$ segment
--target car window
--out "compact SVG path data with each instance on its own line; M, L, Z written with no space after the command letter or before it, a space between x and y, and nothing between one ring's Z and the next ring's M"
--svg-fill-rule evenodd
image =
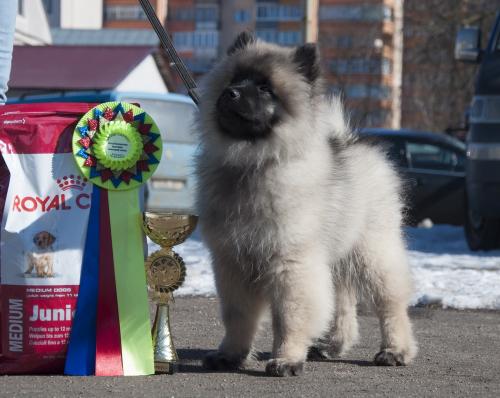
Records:
M412 168L420 168L425 169L457 171L462 167L463 171L463 160L460 155L450 149L438 146L433 144L414 142L406 142L406 151Z
M408 164L406 156L405 149L403 143L399 140L391 140L387 139L386 141L388 150L388 155L390 160L394 162L396 166L408 168Z
M194 117L196 108L193 104L165 100L151 99L123 98L123 101L135 103L139 103L142 108L155 120L161 132L163 141L194 144L198 141L193 133L194 129Z

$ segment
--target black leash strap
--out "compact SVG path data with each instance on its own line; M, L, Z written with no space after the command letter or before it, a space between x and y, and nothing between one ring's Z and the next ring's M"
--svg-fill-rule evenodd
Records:
M195 104L198 105L200 100L196 90L196 83L178 54L170 38L165 29L159 20L149 0L139 0L140 4L157 35L170 60L170 65L174 67L180 76L187 89L190 96Z

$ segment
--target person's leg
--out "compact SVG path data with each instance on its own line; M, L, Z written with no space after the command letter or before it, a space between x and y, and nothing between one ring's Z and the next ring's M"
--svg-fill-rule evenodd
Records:
M10 76L12 54L14 37L15 25L17 10L17 4L18 0L1 0L0 3L0 105L3 105L6 101L7 84Z

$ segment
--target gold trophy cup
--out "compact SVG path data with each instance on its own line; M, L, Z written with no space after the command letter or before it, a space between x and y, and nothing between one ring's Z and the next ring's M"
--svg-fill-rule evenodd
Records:
M149 255L146 261L146 276L148 285L152 293L152 300L157 304L155 317L152 331L154 354L155 372L172 374L176 363L178 359L171 335L169 319L169 304L173 299L173 291L181 286L185 277L186 269L182 258L172 250L172 247L185 241L195 228L198 216L157 212L144 212L143 217L143 228L148 237L163 248Z

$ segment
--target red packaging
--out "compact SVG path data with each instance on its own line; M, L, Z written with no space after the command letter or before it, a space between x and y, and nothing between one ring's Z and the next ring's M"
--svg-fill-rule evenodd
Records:
M0 210L1 220L0 269L0 374L41 373L63 373L64 359L77 297L90 203L92 185L79 175L71 151L71 136L78 120L96 104L82 103L48 103L41 104L6 105L0 108Z

